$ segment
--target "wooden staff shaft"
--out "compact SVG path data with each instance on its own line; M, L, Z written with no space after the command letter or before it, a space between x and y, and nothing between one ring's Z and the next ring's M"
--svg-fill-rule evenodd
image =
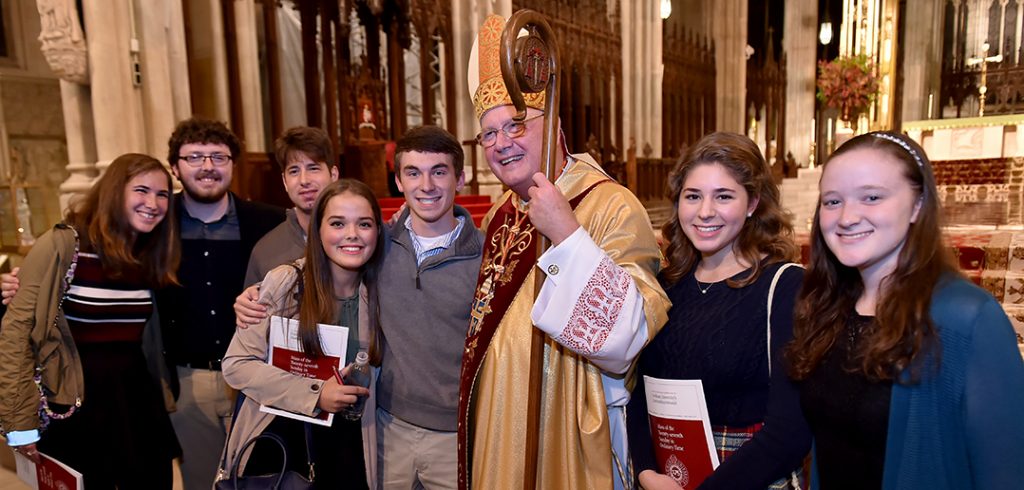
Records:
M527 116L526 104L520 85L530 86L525 80L523 71L525 63L516 56L516 42L520 29L531 24L547 48L548 78L545 88L546 92L543 147L542 147L544 172L547 179L551 182L555 167L561 162L555 162L558 136L559 80L558 46L552 29L543 16L533 10L519 10L509 19L502 34L500 60L503 79L517 113L513 119L523 121ZM539 450L541 400L542 397L545 333L533 327L531 337L526 439L523 488L527 490L532 490L538 486L537 477ZM537 252L538 259L549 247L549 240L538 233ZM543 272L535 271L534 298L538 294L546 277Z

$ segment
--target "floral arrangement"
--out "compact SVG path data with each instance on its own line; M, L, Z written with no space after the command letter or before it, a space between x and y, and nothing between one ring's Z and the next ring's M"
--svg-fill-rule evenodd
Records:
M879 86L878 80L875 76L873 67L867 56L862 54L854 57L841 57L829 62L821 61L817 64L819 69L817 98L829 107L839 110L841 119L849 123L855 123L859 116L867 111L869 104L875 99Z

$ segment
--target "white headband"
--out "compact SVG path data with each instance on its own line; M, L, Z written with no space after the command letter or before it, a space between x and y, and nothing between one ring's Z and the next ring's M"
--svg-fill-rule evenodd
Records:
M923 161L918 152L903 139L888 133L880 132L871 133L872 136L895 143L900 146L905 150L913 157L919 168L923 168Z

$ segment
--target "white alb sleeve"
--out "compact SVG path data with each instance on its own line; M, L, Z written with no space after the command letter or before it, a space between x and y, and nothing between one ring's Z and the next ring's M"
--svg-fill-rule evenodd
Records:
M617 374L623 374L647 341L647 327L644 312L644 300L629 273L613 261L592 239L581 226L562 243L547 250L538 260L538 266L547 276L535 303L531 315L533 323L560 344L582 355L606 372Z

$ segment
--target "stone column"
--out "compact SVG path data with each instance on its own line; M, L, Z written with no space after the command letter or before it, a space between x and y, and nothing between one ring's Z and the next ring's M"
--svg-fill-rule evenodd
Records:
M90 80L97 155L97 167L102 174L113 158L128 152L145 152L147 148L146 142L141 89L133 85L133 74L131 53L132 15L131 0L86 0L83 4L89 54Z
M170 71L172 103L176 122L192 117L192 105L189 73L188 56L184 14L182 4L183 0L169 0L167 12L166 29L167 44L166 53Z
M223 14L221 0L194 0L189 3L189 18L184 20L190 25L190 42L193 58L189 60L190 78L197 86L204 87L203 91L193 94L192 102L195 113L210 118L230 123L231 114L227 72L227 58L224 40Z
M167 151L167 141L177 122L191 116L190 90L189 86L181 0L135 0L137 28L140 44L140 63L142 100L145 124L146 152L162 160Z
M97 172L94 162L97 158L94 124L89 91L89 87L62 79L60 82L62 106L69 162L67 168L70 174L68 179L60 185L59 203L62 210L67 209L70 199L76 194L90 189Z
M929 0L907 0L907 11L910 18L905 24L905 38L896 40L903 45L903 86L898 88L903 95L902 122L939 118L941 114L940 90L941 82L942 29L943 4ZM929 109L929 94L933 95L931 113Z
M791 0L785 4L785 13L783 47L787 57L786 120L786 147L800 166L806 166L809 160L812 135L812 120L815 116L816 66L817 30L817 17L818 5L817 0Z
M262 80L260 69L255 4L252 0L234 0L236 31L236 41L238 49L238 67L240 74L241 99L244 106L242 110L244 135L238 135L244 139L246 150L252 152L267 152L263 109Z
M660 16L660 4L658 0L645 0L639 2L623 1L621 19L623 79L623 132L620 141L630 141L630 137L636 139L638 147L642 148L649 144L654 151L654 155L662 155L662 88L664 73L662 57L662 32L663 22Z
M443 82L456 84L456 105L458 116L458 125L456 137L461 141L474 138L480 129L479 122L474 110L472 102L473 94L469 93L467 72L470 54L474 44L480 27L487 15L494 13L508 19L513 12L511 0L484 1L474 0L452 0L452 18L457 20L453 25L453 45L456 80ZM476 146L478 166L477 178L480 184L480 194L498 197L503 191L502 185L489 169L482 147ZM466 161L468 167L471 156L467 155ZM466 176L468 181L472 176Z
M72 1L39 0L36 4L40 19L40 36L41 50L51 69L61 77L60 84L63 114L69 162L67 166L69 177L59 188L60 192L59 201L62 210L66 208L72 195L89 189L96 174L94 163L96 159L95 137L88 79L88 51L86 41L80 26L78 11ZM3 143L6 148L6 131L2 131ZM9 154L5 147L3 155Z
M747 24L748 20L748 6L746 0L717 0L714 5L713 26L715 45L717 102L716 100L717 130L744 133L745 125Z

